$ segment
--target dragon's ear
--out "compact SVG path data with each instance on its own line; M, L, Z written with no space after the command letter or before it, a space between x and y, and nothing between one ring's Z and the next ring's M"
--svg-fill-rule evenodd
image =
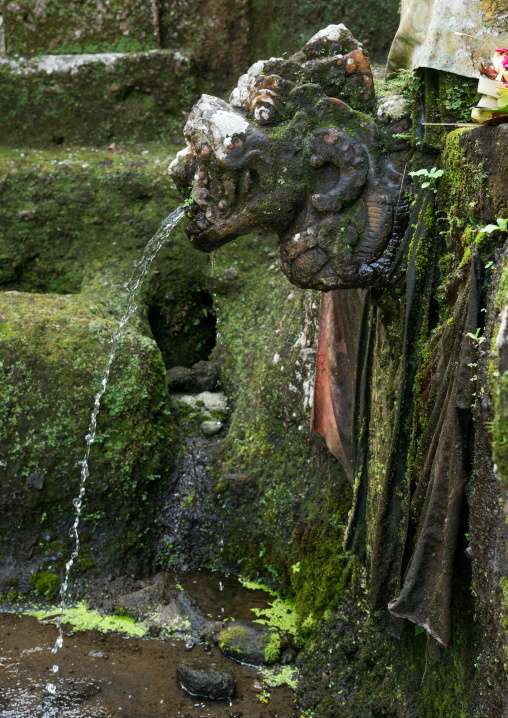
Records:
M346 132L333 128L325 128L315 132L311 151L310 164L318 172L317 185L321 190L312 195L311 199L315 209L324 214L337 213L345 206L350 204L357 198L366 182L368 171L368 160L366 152L360 143Z

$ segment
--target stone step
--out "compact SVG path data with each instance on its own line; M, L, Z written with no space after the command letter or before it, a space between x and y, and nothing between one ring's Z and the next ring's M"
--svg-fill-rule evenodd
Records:
M117 282L126 281L132 269L134 259L157 229L160 223L181 201L166 171L167 164L175 153L164 146L153 146L119 151L91 148L61 147L54 151L0 149L0 289L45 292L76 292L98 272L102 275L114 271Z
M159 0L106 0L98 3L94 0L72 0L62 3L49 2L42 0L36 3L31 0L18 0L1 4L2 8L7 51L11 54L18 53L26 58L46 53L74 53L111 51L132 52L159 49Z
M174 156L174 149L159 145L147 145L119 151L91 148L62 147L54 151L0 149L0 290L42 294L77 295L101 317L119 318L125 307L125 286L148 241L158 230L161 223L182 201L165 169ZM197 347L201 340L201 349L213 346L214 324L210 314L212 303L209 287L209 257L196 251L184 235L182 220L161 250L142 288L136 324L145 332L153 331L168 367L177 364L189 366L203 357Z

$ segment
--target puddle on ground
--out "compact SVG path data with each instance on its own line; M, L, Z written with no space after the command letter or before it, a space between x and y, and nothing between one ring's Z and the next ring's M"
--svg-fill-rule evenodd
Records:
M204 614L216 620L232 619L237 620L254 620L255 616L251 609L255 608L264 609L275 599L272 595L260 589L248 589L234 576L202 569L198 571L175 572L175 581L178 580L184 589L199 605Z
M206 653L202 644L196 644L191 652L185 651L185 641L169 638L164 641L145 638L134 638L115 633L85 631L67 635L73 627L64 624L64 644L55 657L51 652L55 640L56 628L54 624L40 623L36 618L9 613L0 615L0 718L164 718L207 718L212 715L227 718L294 718L300 715L295 703L293 691L286 685L271 689L268 703L260 702L259 695L250 689L257 677L257 668L237 664L222 656L216 646ZM213 618L251 620L254 616L250 608L265 608L273 597L261 590L248 590L233 576L202 570L175 573L174 577L199 605L202 611ZM194 656L223 660L237 677L237 692L232 701L212 701L189 696L176 682L176 666L182 659ZM45 687L49 681L57 685L56 695L49 695ZM59 667L57 675L51 671L55 662Z

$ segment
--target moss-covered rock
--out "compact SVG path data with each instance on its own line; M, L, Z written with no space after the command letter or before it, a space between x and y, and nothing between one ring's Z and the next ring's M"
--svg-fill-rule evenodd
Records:
M218 644L221 651L226 655L241 662L253 665L265 665L273 663L279 658L280 650L280 637L276 631L260 624L242 621L237 621L227 626L218 634Z
M4 120L0 131L0 144L20 147L63 145L108 145L112 143L133 144L137 142L174 141L181 133L186 113L199 96L196 71L192 60L181 53L172 51L159 51L147 53L109 54L65 56L47 56L37 59L0 59L0 112Z
M72 500L77 495L80 471L94 394L98 389L110 350L110 338L117 325L115 320L98 318L80 297L15 293L2 293L0 297L0 362L2 377L0 394L1 452L2 459L1 476L4 511L1 528L3 562L25 560L27 541L32 545L34 562L50 563L53 570L61 569L69 542L63 538L58 550L45 557L40 537L48 525L64 537L73 515ZM90 457L91 476L83 510L84 532L94 533L89 560L80 569L103 564L130 565L134 571L149 553L149 528L159 490L169 479L179 440L167 403L165 370L156 342L130 329L121 340L98 418L97 433ZM30 478L35 474L43 478L42 489L35 488ZM23 580L24 570L20 564L19 579Z
M158 228L160 221L181 201L165 172L172 148L151 145L149 150L138 149L118 154L92 149L71 148L52 151L30 150L0 150L0 289L30 292L80 293L87 298L89 310L101 317L119 318L125 305L122 287L128 280L145 244ZM208 261L205 256L196 254L177 228L169 243L163 248L142 289L145 328L148 321L168 367L177 364L190 365L207 356L215 341L214 319L211 296L207 289Z
M445 172L441 182L441 192L442 206L446 208L450 221L465 227L466 222L487 224L493 222L500 216L506 217L508 213L508 187L506 181L506 167L508 163L508 125L502 124L498 126L484 126L472 129L459 129L447 135L443 155L443 168Z

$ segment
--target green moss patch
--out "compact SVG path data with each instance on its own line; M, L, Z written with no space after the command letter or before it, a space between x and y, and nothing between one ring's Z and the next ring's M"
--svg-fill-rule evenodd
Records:
M56 597L60 583L60 579L55 573L40 571L32 574L30 577L30 582L34 588L35 594L38 595L44 596L49 600L54 600Z
M63 617L63 623L73 625L73 631L78 631L97 630L103 632L114 631L126 634L130 636L136 636L141 637L145 635L148 628L145 624L136 622L135 620L125 616L121 616L101 615L98 611L87 608L86 602L82 602L74 607L67 607L64 612ZM30 610L23 613L27 615L33 616L39 620L46 620L54 617L54 611L44 610Z

